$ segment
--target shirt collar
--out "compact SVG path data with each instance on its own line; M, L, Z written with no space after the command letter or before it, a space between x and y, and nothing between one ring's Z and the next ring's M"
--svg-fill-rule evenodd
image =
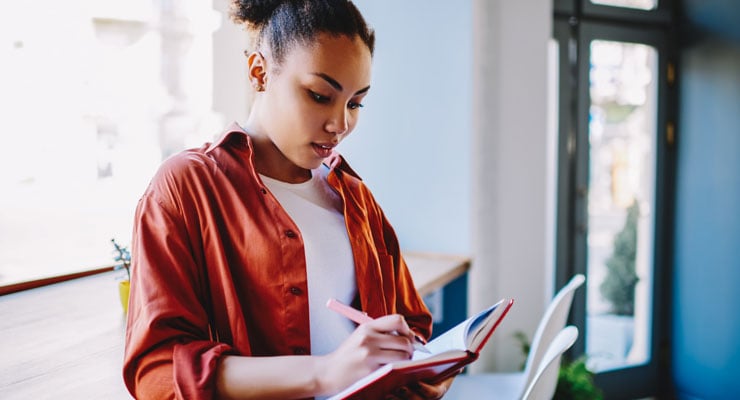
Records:
M210 145L206 151L207 152L213 151L216 148L221 146L230 139L235 136L242 136L247 140L247 144L251 149L251 139L248 135L246 131L236 122L231 122L227 127L215 141Z

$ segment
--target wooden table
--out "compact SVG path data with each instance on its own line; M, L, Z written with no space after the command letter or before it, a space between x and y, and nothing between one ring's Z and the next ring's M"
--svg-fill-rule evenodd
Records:
M122 380L121 367L122 363L125 320L119 300L116 278L120 273L108 272L0 297L0 393L0 399L130 399Z
M471 263L470 258L462 256L455 255L413 252L404 252L403 254L413 279L418 292L423 296L425 296L443 287L447 284L468 271Z
M123 384L121 371L125 326L125 319L119 302L116 278L118 273L108 272L0 297L0 400L50 399L131 399ZM418 290L423 296L433 292L466 272L470 265L469 259L458 256L408 252L404 255Z

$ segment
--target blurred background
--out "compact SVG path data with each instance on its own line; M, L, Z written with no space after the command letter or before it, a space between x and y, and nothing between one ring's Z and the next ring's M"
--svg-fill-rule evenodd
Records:
M374 191L407 250L470 255L474 261L470 273L438 294L440 323L452 323L504 296L517 298L515 310L473 371L514 370L523 361L512 334L520 330L531 336L551 295L576 272L587 275L586 289L578 292L571 317L582 333L571 357L584 356L608 398L642 398L725 399L740 393L739 291L740 173L740 3L727 0L530 0L514 2L361 0L356 2L378 34L372 85L358 128L339 149ZM246 33L228 19L228 0L73 0L40 2L3 2L0 6L0 132L4 151L0 159L0 286L112 265L110 238L128 244L136 202L160 163L175 152L213 140L230 121L245 121L251 98L245 75Z

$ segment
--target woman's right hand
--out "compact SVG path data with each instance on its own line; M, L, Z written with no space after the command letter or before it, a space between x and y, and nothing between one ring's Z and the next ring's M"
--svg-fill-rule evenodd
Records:
M334 352L322 357L320 371L321 386L325 388L327 393L335 393L341 390L380 367L391 362L410 359L414 351L413 342L414 333L407 324L403 316L395 314L378 318L360 325L355 330Z

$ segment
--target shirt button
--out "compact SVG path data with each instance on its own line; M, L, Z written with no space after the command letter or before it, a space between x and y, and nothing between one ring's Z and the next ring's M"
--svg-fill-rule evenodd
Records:
M299 288L294 286L289 289L290 293L297 296L302 294L304 292Z
M288 238L294 238L298 235L292 230L287 230L286 229L285 234Z
M294 354L297 355L304 355L308 354L308 350L302 347L297 347L293 349Z
M261 188L260 191L262 194L266 194L267 192L268 191L264 188Z

